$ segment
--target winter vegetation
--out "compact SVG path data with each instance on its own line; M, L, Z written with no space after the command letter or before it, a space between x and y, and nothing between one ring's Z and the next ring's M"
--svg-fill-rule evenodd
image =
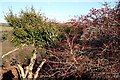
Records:
M4 30L2 34L2 38L1 41L5 47L3 47L3 53L2 55L3 63L1 71L3 71L3 76L0 78L3 80L8 80L8 75L10 80L14 79L21 80L75 80L119 80L120 78L120 2L117 2L115 7L111 8L106 2L104 6L104 7L100 9L96 9L92 8L88 14L84 16L80 16L72 19L68 22L64 23L60 23L55 21L49 20L39 12L35 12L37 11L33 7L29 8L31 9L21 10L19 14L14 14L12 10L8 10L10 11L5 15L5 20L6 20L8 25L7 25L9 29ZM10 73L7 75L6 77L6 73Z

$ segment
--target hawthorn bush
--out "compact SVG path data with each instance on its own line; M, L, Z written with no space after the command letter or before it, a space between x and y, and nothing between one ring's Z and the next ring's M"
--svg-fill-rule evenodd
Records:
M59 31L58 27L57 27L53 24L47 22L47 18L40 13L41 12L36 12L34 8L33 7L29 10L30 9L22 10L21 11L19 14L20 15L13 14L12 10L8 11L10 12L6 14L8 15L5 15L5 18L8 23L10 27L13 27L13 35L11 39L12 42L17 46L23 45L24 44L29 45L33 45L36 49L41 48L49 47L53 47L57 44L55 44L58 38Z
M45 61L44 64L39 72L39 76L38 78L54 80L58 79L67 80L65 79L76 80L81 80L79 79L86 80L118 80L120 77L120 67L119 69L120 63L119 64L120 58L120 18L119 20L120 14L120 1L117 6L113 8L109 6L105 5L104 8L98 9L91 9L89 14L88 15L79 17L80 18L74 19L73 18L70 22L59 24L61 23L51 22L47 22L46 18L41 15L42 14L37 14L33 8L32 7L30 11L28 10L24 11L22 10L20 15L18 16L13 14L11 10L9 14L7 14L6 19L11 27L13 27L13 36L12 41L18 45L19 44L25 44L29 45L30 44L34 45L38 52L41 50L37 48L42 48L46 49L45 53L50 54L44 57ZM34 64L32 72L35 73L41 62L42 61L33 60Z
M48 22L46 17L44 16L39 12L37 13L33 7L29 10L30 9L23 10L22 9L20 13L18 14L20 15L13 14L12 10L9 10L9 14L8 12L6 16L5 14L5 18L11 28L12 26L13 28L11 40L15 45L15 46L19 46L30 45L34 46L33 55L31 58L30 63L30 65L28 62L27 66L28 64L26 71L24 71L24 69L21 65L23 63L17 62L16 62L17 64L16 64L20 71L21 79L26 78L32 78L36 79L38 75L38 73L44 63L44 62L40 64L39 65L35 74L30 71L33 69L36 57L36 55L38 55L37 57L39 57L41 61L43 58L41 54L42 54L41 52L45 53L46 52L45 49L52 48L52 47L56 47L56 41L58 40L59 36L58 37L59 33L59 28L55 25L51 23ZM20 63L20 65L19 64L17 63ZM14 62L16 61L12 61ZM29 76L26 76L27 75Z
M120 25L119 12L120 8L119 7L119 2L118 5L114 8L109 7L111 6L105 5L104 8L98 9L91 9L89 14L85 16L82 16L77 19L72 19L71 21L61 25L62 30L61 32L59 45L62 46L63 50L59 49L56 50L52 55L47 58L48 59L46 64L47 68L43 68L42 73L43 71L43 76L40 77L44 77L58 79L73 79L94 80L116 80L120 78L119 72L120 70L119 68L120 64L119 65L120 57L120 35ZM49 71L46 70L50 69L49 70Z

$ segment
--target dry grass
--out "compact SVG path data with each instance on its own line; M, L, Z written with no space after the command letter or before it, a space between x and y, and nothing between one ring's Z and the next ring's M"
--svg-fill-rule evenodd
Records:
M27 46L29 47L24 47L22 50L20 47L20 49L14 52L3 58L3 63L9 63L13 61L13 59L16 59L18 62L23 63L28 59L30 59L30 58L32 54L31 55L32 49L32 47L31 47ZM3 41L2 44L2 55L5 54L10 51L16 48L17 47L13 47L15 46L10 42L6 40L7 41Z
M30 46L26 46L28 47L24 47L22 50L21 48L18 50L10 54L2 59L3 64L10 64L11 62L12 61L14 60L12 59L17 59L18 62L22 63L26 61L26 59L30 59L30 58L32 55L32 53L31 53L33 49L34 48ZM0 43L2 44L1 47L2 51L0 51L2 55L5 54L10 51L14 50L16 47L9 41L11 40L1 40ZM11 32L12 28L10 27L1 27L0 25L0 29L1 33L0 32L1 36L0 37L2 37L2 34L6 33L6 35L7 33L9 37L11 34Z
M0 31L11 31L13 29L10 27L4 27L0 26Z

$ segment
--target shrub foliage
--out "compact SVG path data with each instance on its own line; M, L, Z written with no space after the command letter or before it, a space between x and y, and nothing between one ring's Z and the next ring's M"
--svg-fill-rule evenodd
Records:
M89 14L88 15L79 17L80 18L71 19L71 21L66 23L62 23L50 22L46 20L46 18L39 13L36 13L34 7L29 10L24 11L22 10L19 15L14 15L10 9L10 11L5 17L5 18L9 24L9 26L13 27L13 35L12 40L16 45L25 44L29 45L30 44L34 45L37 48L41 47L46 49L46 53L49 53L50 55L45 56L46 61L40 72L40 74L39 78L58 79L71 79L71 77L77 80L77 79L90 80L107 80L105 79L111 80L116 79L116 80L120 78L119 71L120 70L118 66L120 66L119 62L120 60L120 30L120 3L119 1L117 7L111 8L110 6L106 5L105 4L104 8L98 9L91 9ZM37 60L35 66L38 66Z
M14 45L19 45L24 44L29 45L31 44L35 46L36 47L40 47L51 46L55 44L55 42L58 38L59 29L54 25L50 23L47 22L47 18L40 13L41 12L36 12L34 8L33 7L29 10L30 9L22 10L21 11L19 14L20 15L13 14L12 10L10 10L8 14L5 17L5 18L7 21L10 27L13 27L13 31L12 42L16 44Z

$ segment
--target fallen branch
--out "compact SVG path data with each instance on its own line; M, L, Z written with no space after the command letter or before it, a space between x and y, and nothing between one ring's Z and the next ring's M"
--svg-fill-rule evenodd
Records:
M3 55L2 54L2 58L3 58L8 55L20 49L18 48L17 48L13 50L8 52L9 53L7 53Z
M3 55L2 54L2 59L6 56L20 49L21 48L17 48L13 50L8 52L9 53L7 53ZM24 44L22 47L24 47L26 45Z

